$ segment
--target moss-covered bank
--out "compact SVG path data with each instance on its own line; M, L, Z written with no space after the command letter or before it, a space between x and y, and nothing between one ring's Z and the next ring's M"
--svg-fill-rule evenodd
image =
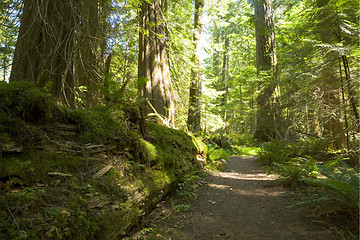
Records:
M139 128L140 110L134 105L125 103L82 110L70 110L57 106L46 93L28 83L16 83L12 84L0 83L0 239L117 239L138 223L147 212L174 187L184 174L196 170L198 166L196 155L204 146L195 139L182 131L170 129L153 122L147 123L152 137L147 140L141 136Z

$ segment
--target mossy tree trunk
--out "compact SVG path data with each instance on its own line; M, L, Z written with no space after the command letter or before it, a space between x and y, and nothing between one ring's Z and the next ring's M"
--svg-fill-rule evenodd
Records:
M164 15L166 11L166 0L155 0L151 2L143 0L141 4L139 15L139 24L140 28L139 39L139 49L138 72L139 86L142 96L148 100L159 115L168 119L171 126L173 124L175 115L174 96L171 82L170 73L167 50L167 38L166 23L164 19ZM152 108L145 102L145 114L152 112Z

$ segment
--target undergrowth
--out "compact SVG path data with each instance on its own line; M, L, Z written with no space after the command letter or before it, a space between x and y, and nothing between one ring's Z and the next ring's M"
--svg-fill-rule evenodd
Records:
M162 197L173 188L184 175L197 169L196 154L200 152L206 153L206 148L202 142L182 131L167 128L155 123L149 123L149 131L153 138L149 140L142 137L139 124L140 114L138 106L130 103L115 104L75 110L56 105L46 90L38 88L31 82L17 82L9 83L0 82L0 239L117 239L138 222L145 213ZM50 127L64 126L72 125L73 134L65 136ZM24 146L21 153L5 150L12 142ZM184 196L192 191L188 187L193 178L190 178L182 184ZM87 146L106 149L98 153L87 152ZM52 143L51 148L43 148L42 142ZM60 145L70 148L56 148ZM108 145L113 147L110 151ZM100 177L94 177L100 173ZM107 171L101 172L108 167Z

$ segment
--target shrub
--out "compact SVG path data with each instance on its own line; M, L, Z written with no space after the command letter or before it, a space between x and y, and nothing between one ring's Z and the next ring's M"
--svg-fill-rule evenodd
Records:
M260 151L260 148L258 147L252 146L254 147L244 146L235 146L234 149L234 154L238 155L247 156L257 156L259 151Z

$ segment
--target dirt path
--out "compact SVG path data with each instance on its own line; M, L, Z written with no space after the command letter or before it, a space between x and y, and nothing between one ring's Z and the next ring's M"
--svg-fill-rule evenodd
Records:
M188 205L183 205L178 213L167 217L167 210L166 206L154 212L152 218L148 223L148 228L143 229L142 234L139 233L137 238L144 239L177 239L200 240L220 239L243 240L262 239L267 240L271 239L276 240L304 240L311 239L324 240L339 239L336 234L329 229L319 224L312 222L311 218L306 217L309 213L300 208L286 208L296 201L294 194L287 189L277 188L269 184L271 180L275 180L273 176L266 175L259 165L255 161L255 157L230 157L226 171L213 173L202 180L206 183L199 190L198 199ZM148 230L150 234L143 234Z

